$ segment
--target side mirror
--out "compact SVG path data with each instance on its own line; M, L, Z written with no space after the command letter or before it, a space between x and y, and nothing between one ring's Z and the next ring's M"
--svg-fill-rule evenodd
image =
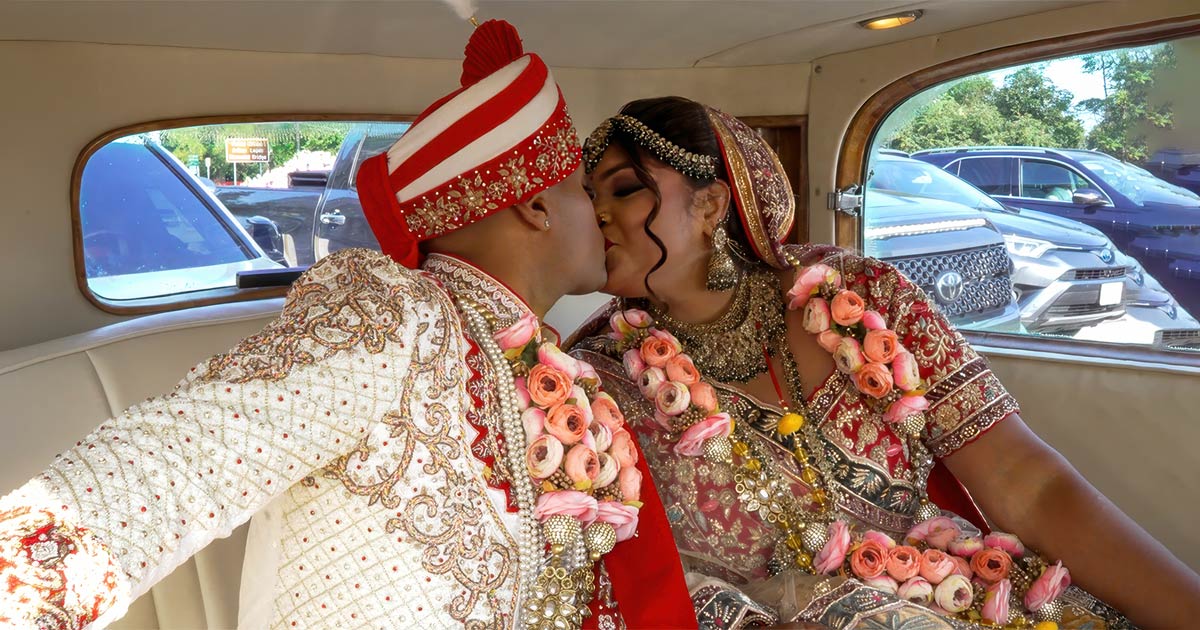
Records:
M1077 189L1073 194L1072 203L1088 206L1109 205L1103 194L1095 189L1085 188Z

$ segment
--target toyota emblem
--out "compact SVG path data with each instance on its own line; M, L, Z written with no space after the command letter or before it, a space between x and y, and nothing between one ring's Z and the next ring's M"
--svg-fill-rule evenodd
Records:
M946 303L953 303L961 296L964 284L962 275L958 272L953 270L947 270L940 274L935 281L935 288L937 296L940 300Z

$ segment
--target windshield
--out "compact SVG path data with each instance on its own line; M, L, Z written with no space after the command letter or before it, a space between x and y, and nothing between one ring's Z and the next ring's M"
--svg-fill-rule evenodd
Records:
M978 210L1003 211L1003 206L987 195L970 184L936 167L920 161L903 158L896 159L882 158L876 160L872 167L871 176L867 183L867 189L879 190L902 196L937 199L957 203Z
M1149 202L1191 206L1200 205L1200 196L1184 188L1174 185L1155 177L1148 171L1104 155L1088 154L1080 157L1080 163L1132 201L1142 206Z

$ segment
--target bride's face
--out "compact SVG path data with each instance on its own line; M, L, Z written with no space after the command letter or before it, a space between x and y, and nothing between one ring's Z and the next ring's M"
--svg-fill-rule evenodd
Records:
M694 209L696 192L688 179L672 168L644 154L642 161L662 195L659 210L648 227L661 242L667 256L660 267L656 268L664 252L646 231L646 223L656 203L655 193L637 177L628 153L615 143L609 146L588 179L594 206L605 240L608 279L603 292L623 297L649 297L646 282L659 298L695 288L702 289L708 250L702 213Z

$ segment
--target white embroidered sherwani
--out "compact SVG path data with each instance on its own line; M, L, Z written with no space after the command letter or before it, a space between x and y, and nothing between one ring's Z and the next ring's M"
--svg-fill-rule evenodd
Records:
M462 261L433 255L421 271L405 270L377 251L340 251L318 263L296 282L278 319L231 350L199 365L169 394L145 401L106 423L58 457L44 473L0 501L0 626L82 627L98 619L97 628L119 617L131 602L194 553L260 512L251 528L240 616L244 628L513 627L518 566L516 515L508 511L505 492L487 484L505 476L502 465L490 465L504 435L489 427L494 380L460 321L451 296L465 297L491 311L503 326L528 311L521 301L496 281Z

